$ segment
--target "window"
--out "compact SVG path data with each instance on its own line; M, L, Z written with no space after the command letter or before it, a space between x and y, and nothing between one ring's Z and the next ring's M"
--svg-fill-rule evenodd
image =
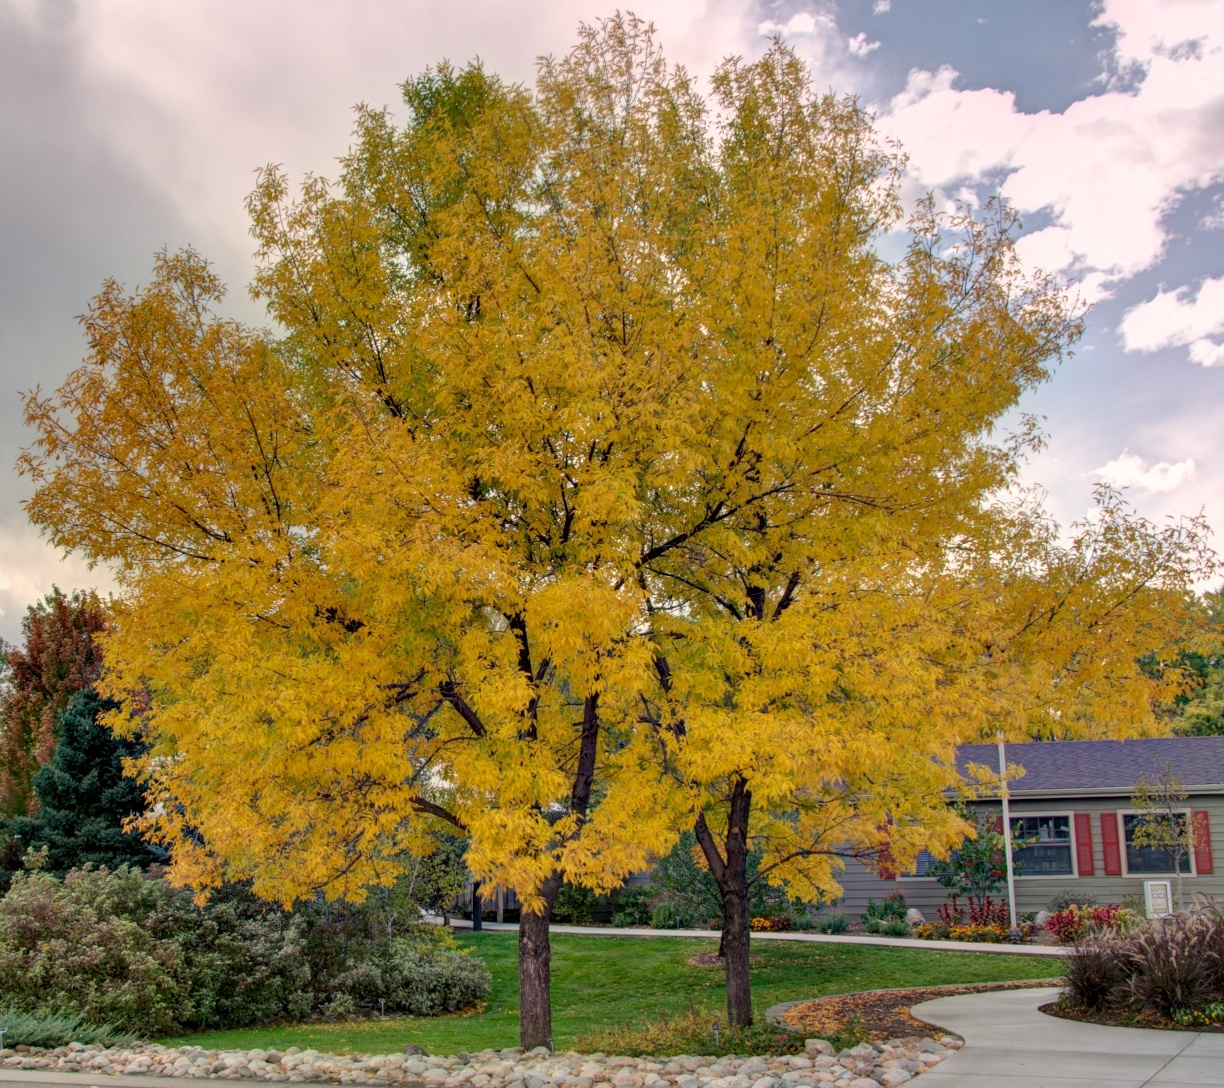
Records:
M1122 814L1126 853L1126 868L1128 874L1174 874L1178 868L1178 860L1183 874L1191 874L1191 857L1187 850L1179 860L1172 851L1154 847L1133 845L1133 835L1144 819L1143 814L1126 813ZM1179 813L1179 818L1183 823L1187 816Z
M913 871L904 874L900 874L902 879L917 878L928 878L932 876L931 870L937 860L934 855L925 850L921 850L915 858L915 865Z
M1017 874L1022 877L1045 876L1066 876L1075 874L1072 852L1070 818L1069 814L1011 817L1012 854Z

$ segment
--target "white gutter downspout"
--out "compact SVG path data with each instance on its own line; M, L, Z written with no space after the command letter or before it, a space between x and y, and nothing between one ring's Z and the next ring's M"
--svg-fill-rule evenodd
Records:
M1009 792L1006 778L1005 745L1003 731L998 731L998 760L1002 806L1004 837L1010 921L1010 926L1013 931L1018 928L1016 907L1014 866L1013 866L1009 808Z

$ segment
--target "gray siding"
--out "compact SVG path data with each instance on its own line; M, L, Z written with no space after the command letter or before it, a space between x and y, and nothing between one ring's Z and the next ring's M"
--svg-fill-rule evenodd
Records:
M1131 807L1129 797L1039 800L1013 800L1010 807L1012 816L1043 813L1091 814L1094 876L1018 877L1016 881L1017 910L1022 913L1047 909L1053 896L1068 889L1093 898L1098 904L1121 903L1126 896L1143 896L1145 879L1167 879L1148 875L1105 876L1100 813L1128 811ZM853 918L863 914L868 898L878 900L900 890L908 902L933 920L935 911L946 899L949 893L933 879L903 878L884 880L857 861L849 860L840 880L844 889L844 898L833 910L843 910ZM1183 875L1183 891L1188 906L1196 892L1224 900L1224 796L1202 795L1190 797L1186 807L1208 812L1214 875ZM998 803L978 806L991 815L1001 815ZM1176 894L1175 879L1168 876L1171 883ZM1006 899L1006 889L999 896Z

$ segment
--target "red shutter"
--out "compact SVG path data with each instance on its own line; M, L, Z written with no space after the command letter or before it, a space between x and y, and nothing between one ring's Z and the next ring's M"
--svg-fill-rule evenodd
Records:
M1101 813L1101 826L1104 868L1104 875L1109 876L1122 876L1118 818L1115 812Z
M1090 813L1075 813L1074 818L1074 825L1077 867L1079 876L1091 876L1095 874L1091 817Z
M1214 875L1213 859L1210 835L1209 812L1202 810L1194 810L1192 814L1192 824L1194 835L1194 859L1196 875Z
M1003 821L1002 816L995 817L994 826L994 831L998 834L1003 834Z

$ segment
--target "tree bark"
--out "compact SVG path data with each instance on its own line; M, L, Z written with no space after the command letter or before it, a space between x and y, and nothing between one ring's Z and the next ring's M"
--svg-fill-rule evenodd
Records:
M519 929L520 1041L525 1050L540 1046L552 1047L550 991L550 949L549 932L551 909L563 882L561 873L555 872L541 885L540 894L544 901L543 914L521 913ZM594 779L600 724L598 709L600 697L595 693L585 698L578 756L570 798L570 811L579 817L579 826L584 823L588 811Z
M719 889L722 904L723 926L720 949L725 959L728 1024L737 1027L746 1027L752 1024L750 961L750 936L749 885L747 873L749 815L751 807L751 792L743 779L736 779L732 792L726 841L721 852L703 817L698 818L695 832Z
M521 912L519 927L520 1037L520 1044L525 1050L540 1046L551 1047L552 1034L550 992L550 969L551 955L549 930L551 909L562 882L560 874L555 874L542 885L541 892L545 905L542 914Z

